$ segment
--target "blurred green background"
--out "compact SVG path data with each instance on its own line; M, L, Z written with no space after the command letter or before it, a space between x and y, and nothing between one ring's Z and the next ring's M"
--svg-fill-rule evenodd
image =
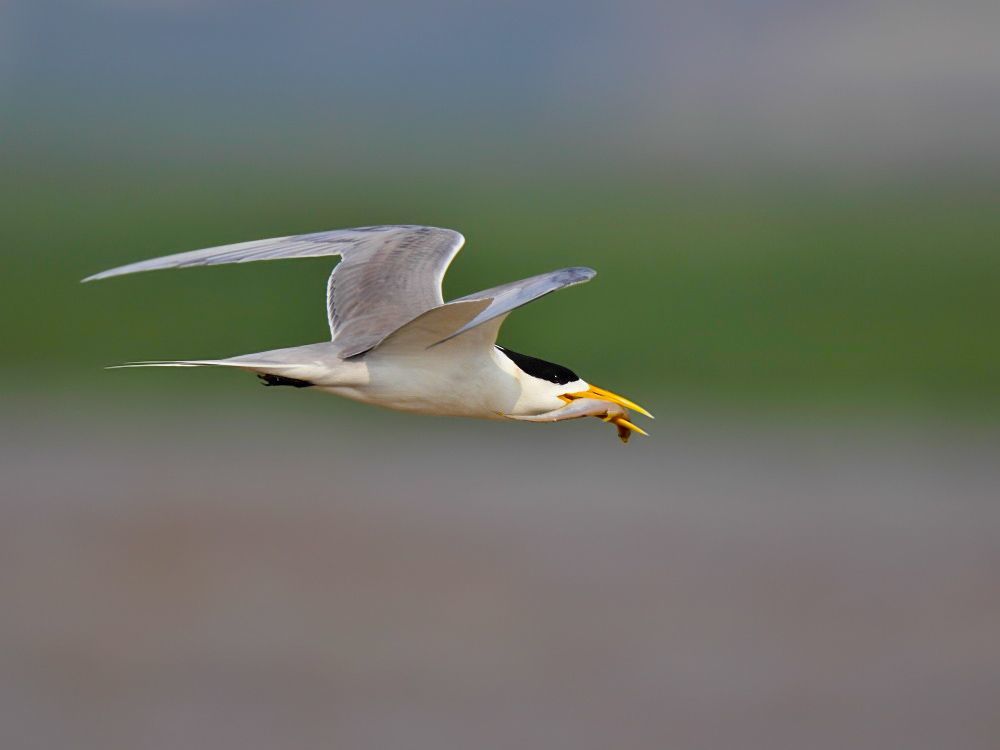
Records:
M131 260L232 241L347 226L416 222L460 228L468 243L447 277L449 297L565 265L584 264L600 269L594 285L544 301L508 321L501 342L574 367L588 378L634 392L661 392L688 401L825 409L831 406L994 415L1000 393L1000 349L992 332L1000 315L1000 217L993 192L963 186L817 187L794 189L789 184L712 188L664 176L587 173L568 179L459 172L453 175L408 170L386 176L232 166L223 170L181 169L157 163L67 165L41 157L4 172L5 296L9 308L8 365L40 373L38 382L63 387L85 379L92 388L109 382L100 366L135 359L231 355L324 339L323 293L329 260L143 276L90 287L75 284L84 275Z
M874 408L996 414L1000 350L992 331L1000 311L1000 213L996 209L1000 153L990 135L1000 123L991 53L976 44L992 16L974 4L949 14L925 6L905 12L887 3L904 30L872 30L874 12L849 7L828 16L819 6L786 15L776 0L752 12L732 2L729 16L693 6L595 8L563 15L559 2L537 10L522 24L517 7L306 4L290 10L269 2L199 7L167 1L58 3L47 10L16 2L4 4L2 246L7 319L5 363L55 380L108 382L97 366L122 360L232 354L322 339L325 261L158 275L80 289L75 280L112 264L231 241L377 223L423 223L458 228L469 241L446 282L452 296L564 265L589 264L601 273L596 284L543 302L509 321L502 340L626 390L660 390L682 400L820 408L853 404ZM923 51L916 46L918 31L941 27L940 39Z
M1000 687L1000 429L1000 85L999 6L975 0L620 2L278 2L274 0L0 0L0 237L3 394L0 398L0 745L4 748L601 748L995 748ZM411 417L294 389L264 389L242 372L103 370L122 361L231 355L323 340L327 259L194 269L80 284L80 278L121 263L223 243L383 222L456 227L468 240L444 283L447 298L567 265L597 268L596 281L543 299L509 318L500 343L565 365L653 410L652 436L623 446L596 420L537 426Z

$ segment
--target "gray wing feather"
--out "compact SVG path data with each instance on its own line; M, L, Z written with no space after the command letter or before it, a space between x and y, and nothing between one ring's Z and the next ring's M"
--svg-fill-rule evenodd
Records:
M445 342L473 328L506 315L515 309L559 289L589 281L597 274L595 270L585 267L571 267L535 276L471 294L454 300L450 303L489 299L491 303L471 320L453 333L437 342L435 345ZM496 330L502 321L497 321Z
M292 258L341 256L342 260L330 276L327 291L328 317L332 335L348 356L370 349L390 333L425 311L443 303L441 281L448 266L464 243L464 237L456 231L431 227L401 225L365 227L259 240L181 253L125 265L84 278L84 282L144 271Z
M449 264L465 242L463 236L456 231L426 227L408 227L363 242L343 258L330 276L327 292L328 315L332 336L342 347L342 357L354 356L375 346L388 335L424 312L442 304L441 282Z
M474 342L467 337L462 340L474 346L492 346L507 315L515 309L559 289L588 281L597 274L594 270L584 267L574 267L554 271L467 295L427 310L418 317L404 324L380 341L366 349L340 354L345 357L361 355L373 349L380 352L382 346L400 348L405 347L427 349L440 345L474 329L479 333Z

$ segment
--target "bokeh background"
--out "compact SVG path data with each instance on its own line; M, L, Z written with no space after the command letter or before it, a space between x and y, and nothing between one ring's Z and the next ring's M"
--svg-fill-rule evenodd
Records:
M1000 733L1000 344L1000 8L993 2L719 0L642 3L281 2L214 0L0 0L0 248L3 319L0 474L0 744L5 748L515 748L993 748ZM469 240L445 283L449 297L569 264L598 268L595 282L542 300L510 318L500 342L562 364L649 407L660 418L625 448L596 420L544 427L401 416L293 389L262 389L240 372L102 370L122 360L229 355L321 340L327 259L149 274L81 287L80 277L128 261L231 241L376 223L424 223L459 228Z

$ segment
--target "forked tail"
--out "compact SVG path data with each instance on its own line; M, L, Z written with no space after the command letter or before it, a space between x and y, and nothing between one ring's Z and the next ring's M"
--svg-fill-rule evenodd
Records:
M142 367L191 367L214 366L235 367L250 372L254 372L265 386L289 386L299 388L311 387L316 384L311 381L276 373L275 370L293 371L297 365L278 365L274 363L266 363L236 362L229 360L175 360L173 361L148 361L127 363L105 367L105 369L118 369Z
M339 361L330 350L330 343L324 342L317 345L308 345L260 352L226 358L208 359L157 360L133 362L113 366L109 369L141 367L218 367L235 368L261 375L267 384L295 385L300 384L330 384L331 374L336 371Z
M117 369L147 367L191 367L214 366L231 367L264 374L276 374L301 368L301 365L278 363L261 360L257 361L240 358L230 358L228 359L177 360L156 360L131 362L108 366L104 369Z

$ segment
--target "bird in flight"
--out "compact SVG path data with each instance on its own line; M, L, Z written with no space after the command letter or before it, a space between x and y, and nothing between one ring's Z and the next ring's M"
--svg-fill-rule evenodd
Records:
M458 231L425 226L391 225L336 230L239 243L175 254L125 265L86 277L85 282L144 271L292 258L335 256L342 258L328 279L326 299L331 341L218 359L135 362L120 366L229 367L256 373L266 386L310 387L366 403L414 413L549 422L592 416L614 425L623 443L634 433L648 434L631 422L630 409L651 418L650 413L628 399L582 380L571 369L513 351L495 344L500 327L510 312L553 291L591 280L597 272L585 267L565 268L475 293L444 303L441 285L446 269L465 242Z

